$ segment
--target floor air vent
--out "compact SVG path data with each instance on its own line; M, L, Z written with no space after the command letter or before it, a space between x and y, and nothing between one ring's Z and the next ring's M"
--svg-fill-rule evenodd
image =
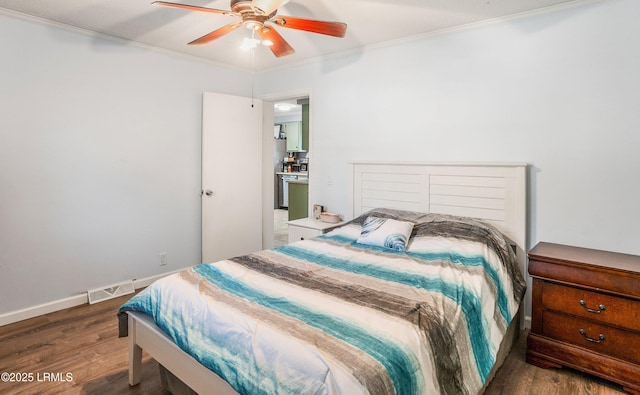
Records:
M99 302L117 297L123 295L133 293L135 289L132 281L127 281L122 283L113 285L108 287L104 288L89 290L88 293L89 304L93 304Z

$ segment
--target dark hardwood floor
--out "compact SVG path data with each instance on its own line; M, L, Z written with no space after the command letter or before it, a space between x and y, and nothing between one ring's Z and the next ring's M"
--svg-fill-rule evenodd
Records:
M143 355L143 372L141 384L135 387L128 387L128 367L127 338L118 338L117 318L116 314L119 306L132 296L128 295L92 305L80 306L0 327L0 372L33 373L33 382L0 382L0 394L162 394L158 364L147 355ZM43 380L48 373L62 373L65 380L67 372L72 374L72 381L49 381Z
M135 387L128 386L127 338L118 338L116 311L130 295L91 305L80 306L0 327L0 373L9 372L26 374L24 378L32 382L0 382L0 394L163 394L158 364L145 354L143 358L143 372L141 384ZM624 394L619 386L567 369L541 369L525 363L526 332L522 332L514 348L485 393L493 395L500 394L510 395L539 394L549 395L584 394L603 395Z

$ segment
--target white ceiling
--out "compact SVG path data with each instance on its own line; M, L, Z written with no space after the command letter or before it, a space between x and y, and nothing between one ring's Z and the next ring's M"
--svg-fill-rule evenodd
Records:
M147 45L203 59L220 65L258 72L290 64L313 60L334 54L355 51L366 47L490 19L499 18L564 3L583 1L579 0L292 0L279 10L278 14L318 20L345 22L348 26L346 36L338 38L278 27L279 32L296 50L295 54L277 59L268 48L262 46L256 47L253 60L250 52L244 52L238 48L243 38L251 35L248 29L239 29L207 45L187 47L187 43L226 24L237 21L235 17L151 5L152 0L0 0L0 8L74 27ZM172 0L179 3L229 10L229 0Z

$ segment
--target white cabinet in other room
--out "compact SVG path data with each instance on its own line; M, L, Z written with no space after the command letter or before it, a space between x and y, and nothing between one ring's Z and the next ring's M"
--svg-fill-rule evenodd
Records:
M302 146L303 139L302 138L302 122L290 122L282 124L286 138L286 151L291 151L296 152L303 151Z

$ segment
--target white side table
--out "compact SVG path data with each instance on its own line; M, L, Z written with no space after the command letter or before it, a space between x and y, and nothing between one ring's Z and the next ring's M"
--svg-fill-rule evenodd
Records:
M333 229L344 224L346 222L334 223L330 223L324 222L310 218L302 218L286 222L288 225L288 242L290 243L315 237L328 232Z

